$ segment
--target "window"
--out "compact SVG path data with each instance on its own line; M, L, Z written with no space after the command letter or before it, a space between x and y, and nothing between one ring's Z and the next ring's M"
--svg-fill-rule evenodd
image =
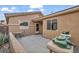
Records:
M24 21L22 22L20 22L20 29L28 29L28 22Z
M52 30L56 30L57 28L57 20L55 19L56 20L52 20Z
M52 23L51 25L52 21L50 20L48 20L47 23L47 30L51 30L52 28Z
M57 20L56 19L54 20L48 20L47 23L47 30L56 30L57 28Z
M21 24L20 22L20 26L28 26L28 22L22 22Z

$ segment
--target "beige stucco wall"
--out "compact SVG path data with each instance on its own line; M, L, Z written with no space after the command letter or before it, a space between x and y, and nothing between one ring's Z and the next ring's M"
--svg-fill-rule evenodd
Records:
M65 14L67 15L62 15L50 18L46 19L43 20L43 36L47 38L51 38L50 39L56 36L57 34L58 36L61 32L65 31L69 31L71 33L72 37L72 39L71 39L75 44L79 45L79 12L73 12L75 13ZM56 30L47 30L47 20L54 20L52 19L57 19L57 21L58 29Z
M8 22L9 27L9 31L15 33L24 33L25 35L29 34L27 35L31 34L34 34L35 32L35 24L36 23L32 22L32 20L43 16L40 14L32 14L30 15L25 15L21 16L9 17L9 24ZM27 21L28 23L28 29L24 30L20 29L20 25L19 27L21 21Z
M18 41L13 34L14 33L9 32L9 39L10 37L9 42L10 42L9 45L10 43L10 48L9 48L11 53L24 53L28 51L25 51L25 49L23 47Z

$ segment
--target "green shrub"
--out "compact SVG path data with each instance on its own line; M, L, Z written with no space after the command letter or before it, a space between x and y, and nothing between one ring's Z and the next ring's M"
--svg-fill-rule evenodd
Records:
M8 39L7 37L4 37L4 44L10 41Z
M0 47L3 43L3 38L4 37L0 36Z
M3 35L0 35L0 46L8 42L9 42L8 38Z

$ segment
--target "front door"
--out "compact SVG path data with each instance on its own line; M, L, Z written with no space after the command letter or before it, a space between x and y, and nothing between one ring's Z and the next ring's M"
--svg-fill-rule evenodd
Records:
M36 30L35 33L39 33L40 32L39 29L39 24L37 22L36 26Z

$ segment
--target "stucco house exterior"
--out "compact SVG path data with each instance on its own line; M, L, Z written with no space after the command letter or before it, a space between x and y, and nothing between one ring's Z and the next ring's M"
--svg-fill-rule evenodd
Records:
M77 45L79 45L79 6L75 6L77 7L74 7L61 11L51 14L40 19L44 20L43 21L43 36L51 39L51 38L56 36L60 34L61 32L66 31L70 32L72 36L72 38L71 38L73 42ZM49 28L49 26L50 26L50 27Z
M43 22L39 21L39 18L43 17L42 13L40 12L27 12L29 13L26 12L24 13L17 13L5 14L6 19L9 31L10 32L17 33L21 33L25 35L31 35L37 33L42 33L42 23ZM35 21L34 22L34 20L35 20ZM23 25L23 23L24 23L24 24Z
M41 12L30 12L26 13L28 12L24 13L14 13L8 14L10 13L6 14L5 13L6 20L8 27L9 31L15 33L22 33L26 35L30 35L40 33L45 37L51 39L56 36L60 34L61 32L66 31L70 32L70 33L72 36L71 40L77 45L79 46L79 6L77 6L67 9L57 12L53 13L49 15L44 16ZM25 25L23 25L23 22L25 22Z

